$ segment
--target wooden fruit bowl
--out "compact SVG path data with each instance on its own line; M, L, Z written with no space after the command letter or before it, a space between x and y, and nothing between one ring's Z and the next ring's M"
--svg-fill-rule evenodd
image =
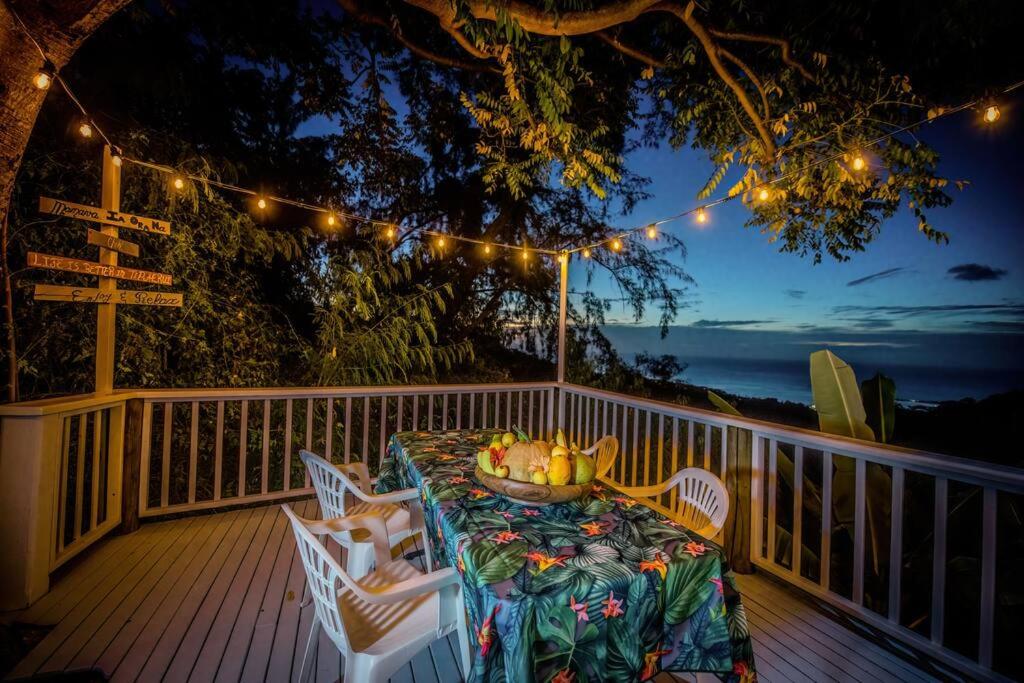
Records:
M551 504L568 502L589 495L593 487L593 483L565 485L539 485L495 476L487 473L477 466L474 476L486 487L495 492L506 496L516 502L531 506L543 506Z

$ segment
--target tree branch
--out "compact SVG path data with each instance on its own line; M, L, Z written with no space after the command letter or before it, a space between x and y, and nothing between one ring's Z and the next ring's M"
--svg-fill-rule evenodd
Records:
M735 64L748 78L753 83L759 94L762 102L763 112L765 119L771 119L770 108L766 91L762 83L754 71L747 66L742 60L732 53L724 48L719 47L719 51L722 56Z
M639 61L653 68L664 68L666 64L664 61L660 60L646 52L622 43L617 37L611 35L604 31L597 31L595 36L621 53Z
M810 71L792 57L792 49L788 40L771 36L738 32L728 32L709 28L709 33L715 37L724 40L760 43L774 45L780 48L782 61L799 72L803 78L811 82L816 80Z
M695 3L691 0L685 8L671 1L662 2L652 7L650 11L660 11L674 15L691 31L701 44L714 70L719 77L733 92L740 104L754 124L763 145L768 159L774 159L776 152L775 142L763 119L753 105L746 91L726 68L720 57L720 49L703 25L692 16Z
M362 23L379 26L389 31L395 38L399 42L412 53L419 57L446 67L478 72L501 73L496 67L467 61L438 54L414 42L405 36L397 20L390 22L385 18L367 11L362 8L356 0L338 0L344 11Z
M502 12L519 23L523 30L533 34L552 36L589 34L620 24L630 22L659 2L659 0L618 0L598 9L565 12L557 14L549 13L538 7L522 0L509 0L500 4ZM498 4L490 0L468 0L466 7L475 19L496 22L498 18ZM441 19L450 14L454 25L454 11L449 0L404 0L409 4L425 10Z

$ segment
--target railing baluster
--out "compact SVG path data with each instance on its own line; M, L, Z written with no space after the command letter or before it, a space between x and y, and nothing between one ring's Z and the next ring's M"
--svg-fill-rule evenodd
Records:
M827 591L830 585L832 519L832 487L833 477L832 452L823 450L822 457L822 516L820 570L820 582L823 589Z
M720 478L725 483L727 473L728 451L728 426L722 425L720 428Z
M57 546L58 554L63 550L65 543L67 507L67 486L70 474L71 426L73 417L61 417L63 435L61 443L61 468L59 476L60 486L58 505Z
M852 601L859 606L863 604L865 544L866 508L865 500L866 492L866 462L858 457L855 461L855 486L854 543L853 558L854 564Z
M590 415L589 407L591 399L583 397L581 404L581 414L582 426L579 438L580 447L585 448L589 447Z
M672 435L671 458L671 474L673 475L679 471L678 461L679 451L679 418L673 416L671 431ZM674 487L669 493L669 501L670 509L674 512L678 512L679 503L678 496L678 487Z
M412 423L411 428L414 432L420 430L419 421L419 403L420 395L414 395L411 397L412 407Z
M511 428L512 422L512 396L511 392L506 392L505 396L506 400L506 423L503 427L507 430ZM515 423L519 424L518 419Z
M903 502L905 471L902 467L895 466L892 471L890 539L889 574L888 619L895 624L900 624L902 562Z
M712 431L712 427L710 423L705 423L704 428L703 459L704 457L703 468L707 471L711 471L711 451Z
M655 482L660 482L665 480L664 469L664 429L665 417L663 413L659 413L657 451L657 466ZM659 504L663 501L659 500Z
M169 401L164 404L163 455L161 466L161 507L167 507L169 495L170 466L172 429L172 412L173 404Z
M985 487L983 491L982 532L982 552L979 639L979 663L986 668L991 668L993 659L993 642L997 549L997 526L998 492L995 488Z
M246 469L247 447L248 407L248 400L242 400L240 413L240 427L238 468L238 475L237 496L241 497L246 495Z
M523 415L524 399L522 390L517 392L518 397L517 406L517 416L515 422L520 425L524 425ZM529 432L532 438L533 434L532 429Z
M222 491L223 448L224 420L224 400L217 400L215 435L214 472L214 481L213 500L220 500Z
M101 449L103 445L102 434L103 418L103 411L95 411L93 421L93 451L91 485L89 529L93 529L97 526L99 510L99 484L104 474L101 468Z
M640 414L638 409L634 409L633 432L632 466L631 485L636 486L638 482L638 468L637 464L639 451L639 432Z
M469 400L470 404L469 409L469 429L475 429L475 415L476 393L469 393Z
M149 506L149 491L151 460L152 436L152 413L153 403L144 400L142 419L142 437L140 455L139 499L140 513L144 512Z
M931 626L930 636L933 643L941 645L944 639L944 606L946 567L946 524L948 512L948 478L936 476L935 481L933 568Z
M651 484L650 479L651 443L651 430L652 418L651 411L647 410L645 418L644 441L644 458L643 467L644 471L643 478L644 486Z
M449 393L443 394L442 414L442 418L441 429L447 431L449 423Z
M459 430L462 428L462 394L457 392L456 397L456 429Z
M433 431L434 427L434 409L435 395L431 393L427 395L428 412L427 419L427 431Z
M361 454L362 462L369 466L370 457L369 456L369 434L371 418L371 400L369 396L364 397L363 414L363 425L362 448Z
M352 420L352 397L346 397L345 402L345 415L343 428L344 430L344 463L349 464L351 457L351 442Z
M801 576L802 534L803 508L803 485L804 451L802 445L795 445L794 458L793 489L793 526L791 548L791 566L793 575L798 578Z
M306 417L305 450L312 451L312 445L314 418L314 403L312 398L307 398ZM305 472L304 477L304 487L307 488L311 485L311 481L308 469L304 468Z
M284 450L283 471L283 489L286 493L291 487L292 440L293 436L293 399L289 398L286 400L285 417Z
M378 470L383 465L383 460L386 456L387 412L388 400L388 396L381 396L380 407L380 420L378 462Z
M191 401L191 417L189 451L188 497L189 504L195 503L196 498L197 478L198 444L199 408L199 401Z
M487 429L487 392L483 392L481 406L482 404L481 423L481 428Z
M73 540L78 540L81 535L84 501L85 458L87 437L87 420L89 413L83 413L79 415L78 444L76 463L76 476L74 517Z
M687 420L687 467L693 467L695 458L695 435L696 423L692 420Z
M269 399L264 399L263 409L261 476L261 493L266 494L269 489L269 462L270 440L270 427L271 407Z
M494 422L493 426L497 429L501 429L500 407L501 403L501 392L497 391L495 393L495 400L493 416L494 416Z
M768 465L768 490L767 494L768 510L768 519L767 558L770 563L776 564L776 516L777 486L777 442L773 437L769 442Z
M760 559L764 557L762 534L764 523L764 484L763 439L757 432L752 431L751 477L751 548L755 558Z
M542 406L542 410L546 411L541 414L546 415L546 420L544 426L544 432L548 438L554 437L555 427L554 423L555 415L555 388L551 388L541 394ZM564 392L558 390L563 393L560 394L564 396ZM560 423L558 426L561 427Z
M531 435L534 434L533 428L534 420L534 402L535 392L531 390L529 393L528 406L528 430ZM539 431L543 434L543 430ZM540 421L541 425L544 422Z
M601 436L599 423L600 417L600 409L599 400L595 398L594 401L593 422L590 442L592 446Z
M620 444L620 476L617 481L625 486L626 483L626 451L628 436L628 419L629 407L623 404L621 407L622 411L621 432L619 440Z
M397 399L396 426L396 432L402 432L403 401L403 396L399 395ZM472 421L472 415L471 418Z
M325 429L325 451L324 458L329 461L333 462L332 458L334 425L334 398L329 396L326 400Z

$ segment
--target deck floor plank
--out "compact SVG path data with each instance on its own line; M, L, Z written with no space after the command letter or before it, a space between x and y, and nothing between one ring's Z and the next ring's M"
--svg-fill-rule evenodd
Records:
M276 505L145 524L137 533L100 542L94 551L70 567L48 595L19 616L26 623L56 625L10 675L16 679L35 674L96 668L116 681L296 681L313 615L312 607L300 608L305 593L305 574L286 520ZM748 617L760 681L769 683L835 681L857 682L906 680L922 683L936 680L896 654L832 619L809 603L801 593L762 576L752 575L737 579ZM455 634L418 653L391 678L399 683L444 683L461 679ZM343 657L322 632L312 651L315 681L335 683L343 671ZM660 683L711 681L708 674L659 675ZM301 516L316 519L319 508L313 499L293 503ZM423 560L415 538L401 549L415 563ZM341 550L332 541L332 554L341 557Z
M115 637L102 651L92 651L92 666L111 677L131 648L136 648L136 643L143 631L150 632L171 617L174 610L234 525L238 523L243 514L240 510L215 516L216 523L212 533L196 547L194 552L182 553L175 565L168 573L165 580L159 583L131 617L124 623ZM88 658L89 650L85 650L79 656Z

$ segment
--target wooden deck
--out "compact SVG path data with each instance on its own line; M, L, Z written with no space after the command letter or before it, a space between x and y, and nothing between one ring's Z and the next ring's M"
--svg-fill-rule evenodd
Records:
M146 524L137 532L105 541L65 575L44 598L17 617L18 621L55 627L9 675L12 680L62 671L98 670L113 681L281 681L296 680L313 609L300 609L305 579L286 518L276 505ZM835 622L790 589L761 576L742 576L739 580L753 638L759 680L809 683L821 681L928 681L936 680L896 655ZM460 680L453 642L440 642L416 656L392 681L442 683ZM340 678L341 658L326 637L321 637L316 660L316 681L332 682ZM315 501L295 503L302 516L316 517ZM662 673L658 682L667 683L673 678ZM700 674L699 681L716 679Z

